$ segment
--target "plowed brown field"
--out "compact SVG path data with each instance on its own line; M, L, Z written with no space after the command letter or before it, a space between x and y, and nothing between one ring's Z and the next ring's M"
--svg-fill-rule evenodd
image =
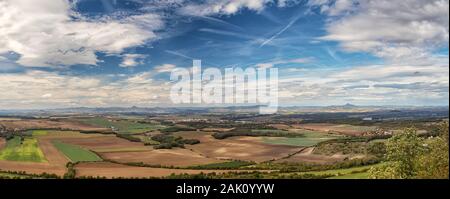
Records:
M200 140L200 144L192 145L186 145L186 148L190 149L207 157L218 159L235 160L239 160L261 162L282 158L299 151L301 147L282 145L272 145L263 143L259 137L235 137L219 140L212 137L211 133L201 132L181 132L176 134L188 139L196 139Z
M217 170L199 170L177 169L154 168L144 167L139 167L129 166L118 164L103 162L97 162L95 163L83 163L77 164L75 168L77 172L77 177L84 176L104 177L109 178L117 177L130 178L160 177L168 176L171 174L188 174L211 173L219 173L230 172L226 170L225 171Z
M162 149L147 151L125 152L117 152L99 153L103 158L123 163L138 162L142 162L146 164L153 165L173 166L177 166L181 167L207 164L223 162L225 161L205 157L188 149L175 148L173 149Z

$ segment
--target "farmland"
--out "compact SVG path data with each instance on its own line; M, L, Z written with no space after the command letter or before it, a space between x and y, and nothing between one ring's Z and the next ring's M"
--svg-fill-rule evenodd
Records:
M95 154L88 150L82 148L78 146L63 143L63 142L58 141L54 141L53 144L58 150L65 154L65 156L73 162L84 162L97 161L101 161L102 159Z
M323 123L317 124L311 123L313 124L294 125L295 127L314 131L320 131L325 132L336 133L346 135L350 135L354 136L357 135L361 135L367 132L375 131L377 128L377 126L359 126L344 124L335 124Z
M292 137L288 138L284 137L276 137L262 138L264 143L272 144L277 145L286 145L295 146L308 147L316 145L321 142L333 139L337 139L341 137L341 136L330 134L320 132L316 131L302 130L295 129L291 131L298 133L302 135L301 137Z
M94 177L119 178L289 178L322 178L339 179L370 178L370 168L377 168L385 162L386 146L391 136L402 133L406 121L384 121L358 123L351 119L338 122L331 122L327 119L323 122L316 118L311 122L306 122L291 115L264 116L241 114L222 115L218 114L194 114L169 114L145 116L122 115L72 116L55 119L35 118L3 118L0 122L0 178L89 178ZM408 121L415 126L421 137L436 136L439 129L435 126L446 120L441 118L436 119L431 117L426 120ZM276 123L282 117L284 122ZM309 113L305 118L312 117Z
M104 128L111 128L119 133L124 134L135 134L142 133L150 131L157 130L165 128L165 126L158 124L140 123L137 121L130 120L126 119L118 119L106 118L97 117L93 118L79 119L79 122L89 125Z
M16 161L33 162L46 162L46 160L43 153L39 147L36 139L32 138L26 138L22 141L21 138L16 136L8 141L5 148L0 151L0 160Z

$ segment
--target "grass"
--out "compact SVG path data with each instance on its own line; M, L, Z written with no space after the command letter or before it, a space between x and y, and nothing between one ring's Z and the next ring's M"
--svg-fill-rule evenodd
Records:
M307 130L302 130L304 131L298 132L296 132L304 136L300 137L263 137L262 140L264 143L276 145L283 145L296 146L307 147L316 145L321 142L342 137L337 135L328 134L312 131Z
M43 136L48 134L48 131L44 130L33 130L32 132L32 136Z
M100 127L109 128L114 127L118 133L125 134L137 134L155 130L158 130L167 127L159 124L141 123L131 120L124 120L126 119L116 120L99 117L95 117L93 118L88 118L79 120L83 123L91 125Z
M353 173L340 176L336 176L328 178L329 179L369 179L369 173L367 172L359 172L357 173Z
M142 135L135 135L137 136L132 136L138 138L142 141L140 142L142 142L147 145L158 145L161 143L157 141L151 139L151 137Z
M287 131L276 129L253 129L250 131L254 132L269 133L287 133Z
M368 179L369 175L368 170L373 167L378 167L382 165L384 163L379 163L377 164L364 166L348 168L346 169L340 169L330 170L320 171L302 172L302 174L324 175L331 175L332 177L327 178L330 179Z
M102 161L102 159L94 153L88 150L82 148L78 146L69 144L63 143L59 141L52 141L53 145L60 151L68 158L69 158L71 162L87 162L98 161Z
M16 161L31 162L45 162L48 160L46 160L44 155L40 148L39 148L37 139L33 138L26 138L22 141L20 137L16 136L12 139L8 140L8 141L5 148L4 149L0 151L0 160Z

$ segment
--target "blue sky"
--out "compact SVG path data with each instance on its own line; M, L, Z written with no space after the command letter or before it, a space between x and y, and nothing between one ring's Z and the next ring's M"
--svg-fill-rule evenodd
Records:
M280 105L326 105L350 103L361 105L448 105L448 0L409 0L400 2L365 0L209 0L192 1L186 0L153 1L133 0L39 0L31 6L26 0L2 0L0 6L0 80L6 83L1 86L0 109L13 108L42 108L88 106L93 107L116 106L169 106L167 98L170 87L169 70L178 67L191 67L193 58L202 60L203 67L253 67L278 68L280 75Z
M110 74L121 73L133 73L146 71L150 68L165 64L172 64L183 67L190 67L193 60L186 57L190 57L203 60L205 66L220 67L238 66L242 67L253 66L262 63L280 60L306 58L314 59L314 63L302 64L284 64L279 67L300 67L304 68L329 67L347 67L383 61L365 52L354 52L350 53L339 51L337 42L329 41L315 43L316 38L326 35L324 28L327 18L303 3L292 7L279 7L272 5L259 12L245 9L234 15L226 15L210 17L194 17L170 16L174 18L167 20L167 30L161 30L162 39L147 44L126 49L124 53L142 54L147 56L141 62L132 67L119 67L122 61L119 57L99 55L104 62L97 65L103 67L91 67L78 71L85 74L101 72ZM111 1L94 1L87 0L79 2L77 11L87 15L103 15L109 13L119 12L134 13L139 6L130 6L123 2L115 4ZM276 37L274 36L292 22L292 25ZM273 36L273 40L269 41Z

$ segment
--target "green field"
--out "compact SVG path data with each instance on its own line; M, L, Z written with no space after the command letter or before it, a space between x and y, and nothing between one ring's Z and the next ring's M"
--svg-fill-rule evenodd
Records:
M288 133L288 131L281 130L275 129L253 129L250 131L254 132L269 133Z
M355 173L347 174L340 176L336 176L328 178L329 179L369 179L369 173L367 172L358 172L360 173Z
M355 167L344 169L339 169L322 171L304 172L303 171L304 174L323 175L332 175L332 177L327 178L330 179L368 179L369 175L368 170L373 167L378 167L382 165L384 163L379 163L379 164L356 167Z
M46 135L49 133L45 130L33 130L32 132L32 136L41 136Z
M59 141L53 141L52 144L68 158L73 162L87 162L98 161L102 161L102 159L94 153L90 151L74 145L63 143Z
M26 138L22 141L20 137L17 136L12 139L8 140L6 147L0 151L0 160L18 161L31 162L46 162L46 160L43 153L40 148L39 148L37 139L33 138Z
M333 139L336 139L343 136L341 136L335 135L322 133L313 131L306 130L299 132L296 132L303 135L303 137L263 137L261 138L264 143L276 145L281 145L298 146L307 147L316 145L321 142Z
M114 127L114 128L118 133L125 134L135 134L142 133L150 131L162 129L167 127L159 124L141 123L131 120L127 120L123 119L119 120L114 120L106 118L98 117L94 117L96 118L90 118L80 119L80 122L91 125L99 127L107 128L111 128Z

